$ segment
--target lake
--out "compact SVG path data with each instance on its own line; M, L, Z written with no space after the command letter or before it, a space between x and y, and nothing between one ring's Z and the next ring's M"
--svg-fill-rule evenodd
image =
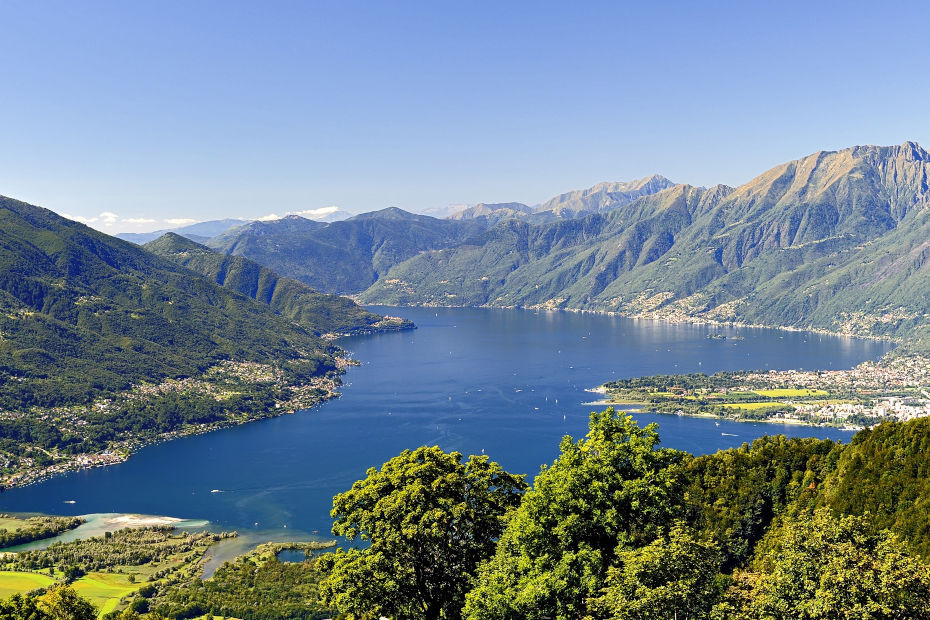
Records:
M878 357L891 348L889 343L768 329L715 327L636 320L592 314L486 309L373 308L414 320L419 330L345 339L339 343L363 363L347 372L341 398L308 410L209 434L185 438L145 448L124 464L69 474L36 485L0 493L0 511L62 514L139 513L209 520L217 529L236 529L252 538L286 539L329 534L331 497L406 448L434 445L468 454L485 452L510 471L533 474L556 457L562 435L584 436L595 395L584 391L616 378L662 373L714 372L721 370L810 368L841 369ZM810 427L722 422L699 418L638 414L639 423L659 422L663 445L700 454L735 446L767 433L849 439L851 432ZM711 334L724 334L728 339L708 339Z

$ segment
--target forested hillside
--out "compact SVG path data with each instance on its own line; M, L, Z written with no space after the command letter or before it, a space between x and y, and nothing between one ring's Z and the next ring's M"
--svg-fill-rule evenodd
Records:
M4 197L0 202L0 302L4 311L0 318L0 371L4 386L0 406L11 408L84 402L103 391L125 389L133 383L200 374L222 360L287 363L299 374L311 376L335 367L327 344L302 327L272 312L263 305L210 282L169 261L40 208Z
M402 321L385 321L344 298L319 295L296 282L282 282L277 276L241 259L231 261L237 286L226 288L176 263L38 207L0 197L0 438L0 485L16 485L85 466L119 462L145 442L244 422L309 406L334 395L340 372L339 350L318 336L324 332L354 332L407 327ZM239 292L240 288L265 286L272 298L259 301ZM208 267L209 250L200 266Z
M245 257L221 254L174 233L167 234L142 246L148 251L179 264L214 281L218 284L236 291L267 305L280 315L292 319L317 335L332 334L344 335L365 333L375 330L403 329L414 327L411 322L401 319L387 321L380 315L369 312L350 299L341 296L319 293L301 282L283 277Z
M210 240L205 244L223 253L244 256L284 276L298 280L323 293L354 293L364 290L395 265L424 251L453 246L462 242L485 227L476 221L453 221L412 214L395 207L356 216L347 220L325 224L294 216L271 222L255 222Z
M511 306L615 311L627 315L675 319L692 318L807 328L871 335L922 336L930 311L927 238L930 234L930 153L911 142L892 147L867 146L819 153L776 167L738 188L717 186L707 189L679 184L606 213L540 225L509 219L455 247L423 253L396 266L359 297L368 303Z

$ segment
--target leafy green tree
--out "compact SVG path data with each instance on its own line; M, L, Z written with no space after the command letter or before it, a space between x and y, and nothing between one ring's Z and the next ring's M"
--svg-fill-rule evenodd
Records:
M572 618L585 616L589 599L600 596L610 566L616 562L618 551L640 548L656 539L682 508L682 452L658 448L659 439L655 423L641 429L629 415L619 415L612 408L592 414L588 436L577 442L567 435L561 442L561 454L551 467L542 470L500 538L495 556L480 569L476 587L468 594L465 612L469 618Z
M0 620L44 620L46 617L37 607L35 596L26 596L17 593L12 595L8 600L0 600Z
M640 549L625 549L618 552L615 566L609 569L606 587L602 596L591 602L596 617L618 620L642 620L671 617L695 619L705 618L720 595L721 576L718 571L721 559L717 546L713 542L699 540L683 526L679 525L672 529L667 537L662 537Z
M783 523L769 552L757 561L758 573L740 573L725 602L718 609L720 617L814 620L827 619L930 619L930 568L906 553L904 546L888 531L874 533L866 518L853 516L834 517L829 510L820 509L813 515L802 514Z
M465 594L470 589L477 564L493 554L495 541L504 528L506 515L518 504L525 487L524 476L510 474L484 456L472 456L463 464L459 452L446 453L437 447L422 447L412 451L407 450L384 464L381 469L369 468L366 478L355 483L350 490L336 496L333 503L334 534L371 542L368 548L337 552L320 558L330 572L320 587L324 602L341 612L362 617L386 616L431 619L460 617Z
M689 461L686 467L688 486L686 492L690 520L696 528L720 543L725 570L729 571L751 560L756 543L764 536L773 519L795 505L810 502L844 446L813 438L788 438L779 435L762 437L740 447L697 457Z
M80 597L69 585L60 585L51 588L44 594L38 598L37 606L49 620L97 620L97 610L91 603Z
M834 472L823 484L818 503L838 513L860 515L869 512L869 523L875 530L888 529L900 535L910 550L926 562L930 561L930 512L927 508L926 498L930 496L930 418L922 418L905 422L886 422L856 434L840 455Z

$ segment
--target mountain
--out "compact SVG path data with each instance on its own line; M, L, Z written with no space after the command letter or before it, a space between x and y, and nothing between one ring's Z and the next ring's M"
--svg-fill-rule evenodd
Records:
M385 317L369 312L348 298L334 295L320 294L305 284L289 278L285 278L245 257L220 254L206 247L174 233L169 233L143 246L145 250L179 264L206 277L220 285L229 288L269 306L277 313L294 321L318 335L331 334L359 334L386 328ZM397 328L410 328L414 326L409 321L399 320L393 324Z
M531 207L522 203L482 203L462 210L449 216L448 219L463 220L478 220L490 227L507 219L519 219L535 224L541 224L566 219L573 219L594 213L601 213L620 208L640 197L657 193L675 184L659 174L652 176L629 182L604 182L584 190L577 190L559 195L535 207Z
M38 207L4 197L0 199L0 386L0 409L17 410L25 407L82 404L101 394L115 392L143 382L158 382L166 378L199 377L212 367L227 362L263 364L279 369L284 378L301 380L335 370L334 349L315 335L313 330L276 313L266 306L126 241L116 239ZM364 312L363 324L370 320Z
M577 190L559 195L540 205L535 209L535 213L550 214L560 219L570 219L593 213L600 213L620 208L638 198L656 193L674 186L674 183L661 175L656 174L645 178L627 182L604 182L584 190Z
M534 213L534 208L521 203L501 203L491 204L482 203L465 209L449 216L448 219L457 220L482 220L487 225L492 225L497 223L506 219L521 218Z
M539 225L513 220L505 221L456 247L421 254L397 266L359 297L365 303L512 306L613 311L632 316L723 320L874 335L922 334L930 316L930 221L928 179L930 155L916 143L907 142L897 147L860 146L838 151L824 151L778 166L736 189L720 185L707 189L678 184L604 213ZM601 209L611 192L606 186L601 192L578 193L547 203L550 208L585 203Z
M223 253L234 253L240 243L248 245L251 239L268 235L281 235L307 232L324 228L329 224L293 215L279 219L266 221L252 221L235 227L204 241L194 241L207 244L212 248Z
M172 232L196 241L205 240L218 235L232 228L242 226L244 221L240 219L222 219L195 223L187 226L144 233L117 233L115 237L138 244L143 244L158 238L167 233Z
M397 208L389 208L359 215L346 220L324 224L294 216L271 222L255 222L210 240L205 245L223 253L246 257L282 275L302 282L320 291L330 293L357 293L371 285L392 266L425 251L457 245L485 228L481 223L441 220L429 216L412 214Z

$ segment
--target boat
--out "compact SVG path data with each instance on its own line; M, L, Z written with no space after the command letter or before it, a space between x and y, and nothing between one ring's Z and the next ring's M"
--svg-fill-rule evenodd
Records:
M223 491L219 489L213 489L209 492L214 493L220 493Z
M74 500L64 500L63 504L64 503L69 504L74 504L77 502Z

